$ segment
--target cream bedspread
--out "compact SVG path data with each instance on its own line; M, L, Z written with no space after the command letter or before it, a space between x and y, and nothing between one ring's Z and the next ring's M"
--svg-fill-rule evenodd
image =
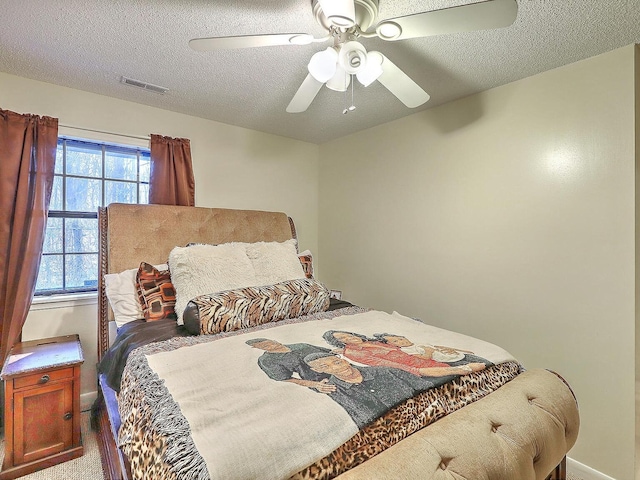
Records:
M330 329L351 331L369 336L383 332L404 335L416 344L444 345L470 351L496 364L513 360L512 356L501 348L484 341L424 324L396 313L370 312L296 324L275 326L269 329L220 339L215 341L146 356L149 365L163 381L190 425L192 438L213 479L278 479L288 477L337 448L357 432L358 428L347 412L328 395L291 383L271 380L258 366L258 359L264 352L244 343L251 338L265 337L286 344L305 343L322 347L330 347L322 338L323 333Z

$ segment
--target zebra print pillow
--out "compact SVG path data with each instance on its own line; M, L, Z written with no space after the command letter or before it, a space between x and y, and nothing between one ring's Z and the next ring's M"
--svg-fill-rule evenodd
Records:
M213 334L237 330L290 318L294 318L327 310L330 302L330 292L324 285L313 279L302 278L265 286L249 287L230 290L195 297L188 304L184 314L184 325L191 334Z

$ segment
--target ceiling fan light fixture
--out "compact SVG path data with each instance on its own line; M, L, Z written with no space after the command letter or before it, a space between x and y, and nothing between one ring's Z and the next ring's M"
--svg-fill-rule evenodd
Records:
M312 56L308 65L308 72L319 82L324 83L331 79L336 73L338 54L333 47L329 47L326 49L316 53Z
M342 92L346 91L350 83L350 75L346 73L344 69L338 63L335 73L333 77L326 82L326 87L334 91Z
M365 47L360 43L356 41L348 41L342 45L338 58L340 65L348 74L355 74L365 68L367 63L367 53Z
M363 86L367 87L381 76L383 72L382 64L383 62L383 55L376 51L372 51L367 53L367 63L365 68L357 72L356 76L358 80Z

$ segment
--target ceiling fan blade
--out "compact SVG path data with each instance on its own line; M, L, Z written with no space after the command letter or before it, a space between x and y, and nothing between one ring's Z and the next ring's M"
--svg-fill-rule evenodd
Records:
M318 81L309 73L290 102L286 109L287 113L300 113L306 111L323 85L323 83Z
M369 52L370 54L375 53L382 57L382 73L378 76L377 80L384 86L404 104L410 108L414 108L423 104L429 100L430 96L408 76L386 57L378 52Z
M354 0L318 0L323 13L332 24L338 27L342 27L347 28L352 27L355 23L355 5Z
M296 33L294 34L273 34L257 35L235 36L222 37L202 38L193 39L189 41L189 46L193 49L199 51L210 51L224 49L234 49L271 46L286 45L306 45L311 43L315 40L312 34Z
M380 38L391 41L445 34L506 27L512 24L516 19L518 7L516 0L490 0L481 2L384 20L377 25L376 32Z

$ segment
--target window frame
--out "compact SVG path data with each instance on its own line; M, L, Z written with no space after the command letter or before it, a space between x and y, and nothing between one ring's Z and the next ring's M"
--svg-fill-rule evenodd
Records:
M61 190L62 210L48 210L47 222L50 218L62 218L61 235L61 251L42 253L42 257L49 256L62 256L62 289L42 289L34 291L34 298L43 299L50 297L64 297L75 296L97 292L98 284L82 287L67 287L67 279L66 275L68 255L99 255L99 246L97 251L69 252L66 242L66 236L65 219L95 219L97 228L98 211L82 211L68 210L66 191L68 178L74 178L100 181L101 196L100 201L100 206L105 206L107 193L107 182L113 182L126 183L135 185L136 204L140 204L142 186L149 185L149 181L141 178L141 166L145 159L149 162L150 170L150 147L148 142L144 143L140 141L123 143L121 139L105 139L103 134L97 136L101 138L87 138L95 135L79 137L59 131L58 138L58 147L62 146L62 166L56 169L55 177L61 178ZM101 155L100 176L81 175L67 172L67 148L68 144L80 147L84 144L99 151ZM136 179L132 180L108 177L106 170L106 160L108 153L122 153L136 156ZM96 232L96 237L99 243L99 232ZM109 138L117 135L107 134Z

